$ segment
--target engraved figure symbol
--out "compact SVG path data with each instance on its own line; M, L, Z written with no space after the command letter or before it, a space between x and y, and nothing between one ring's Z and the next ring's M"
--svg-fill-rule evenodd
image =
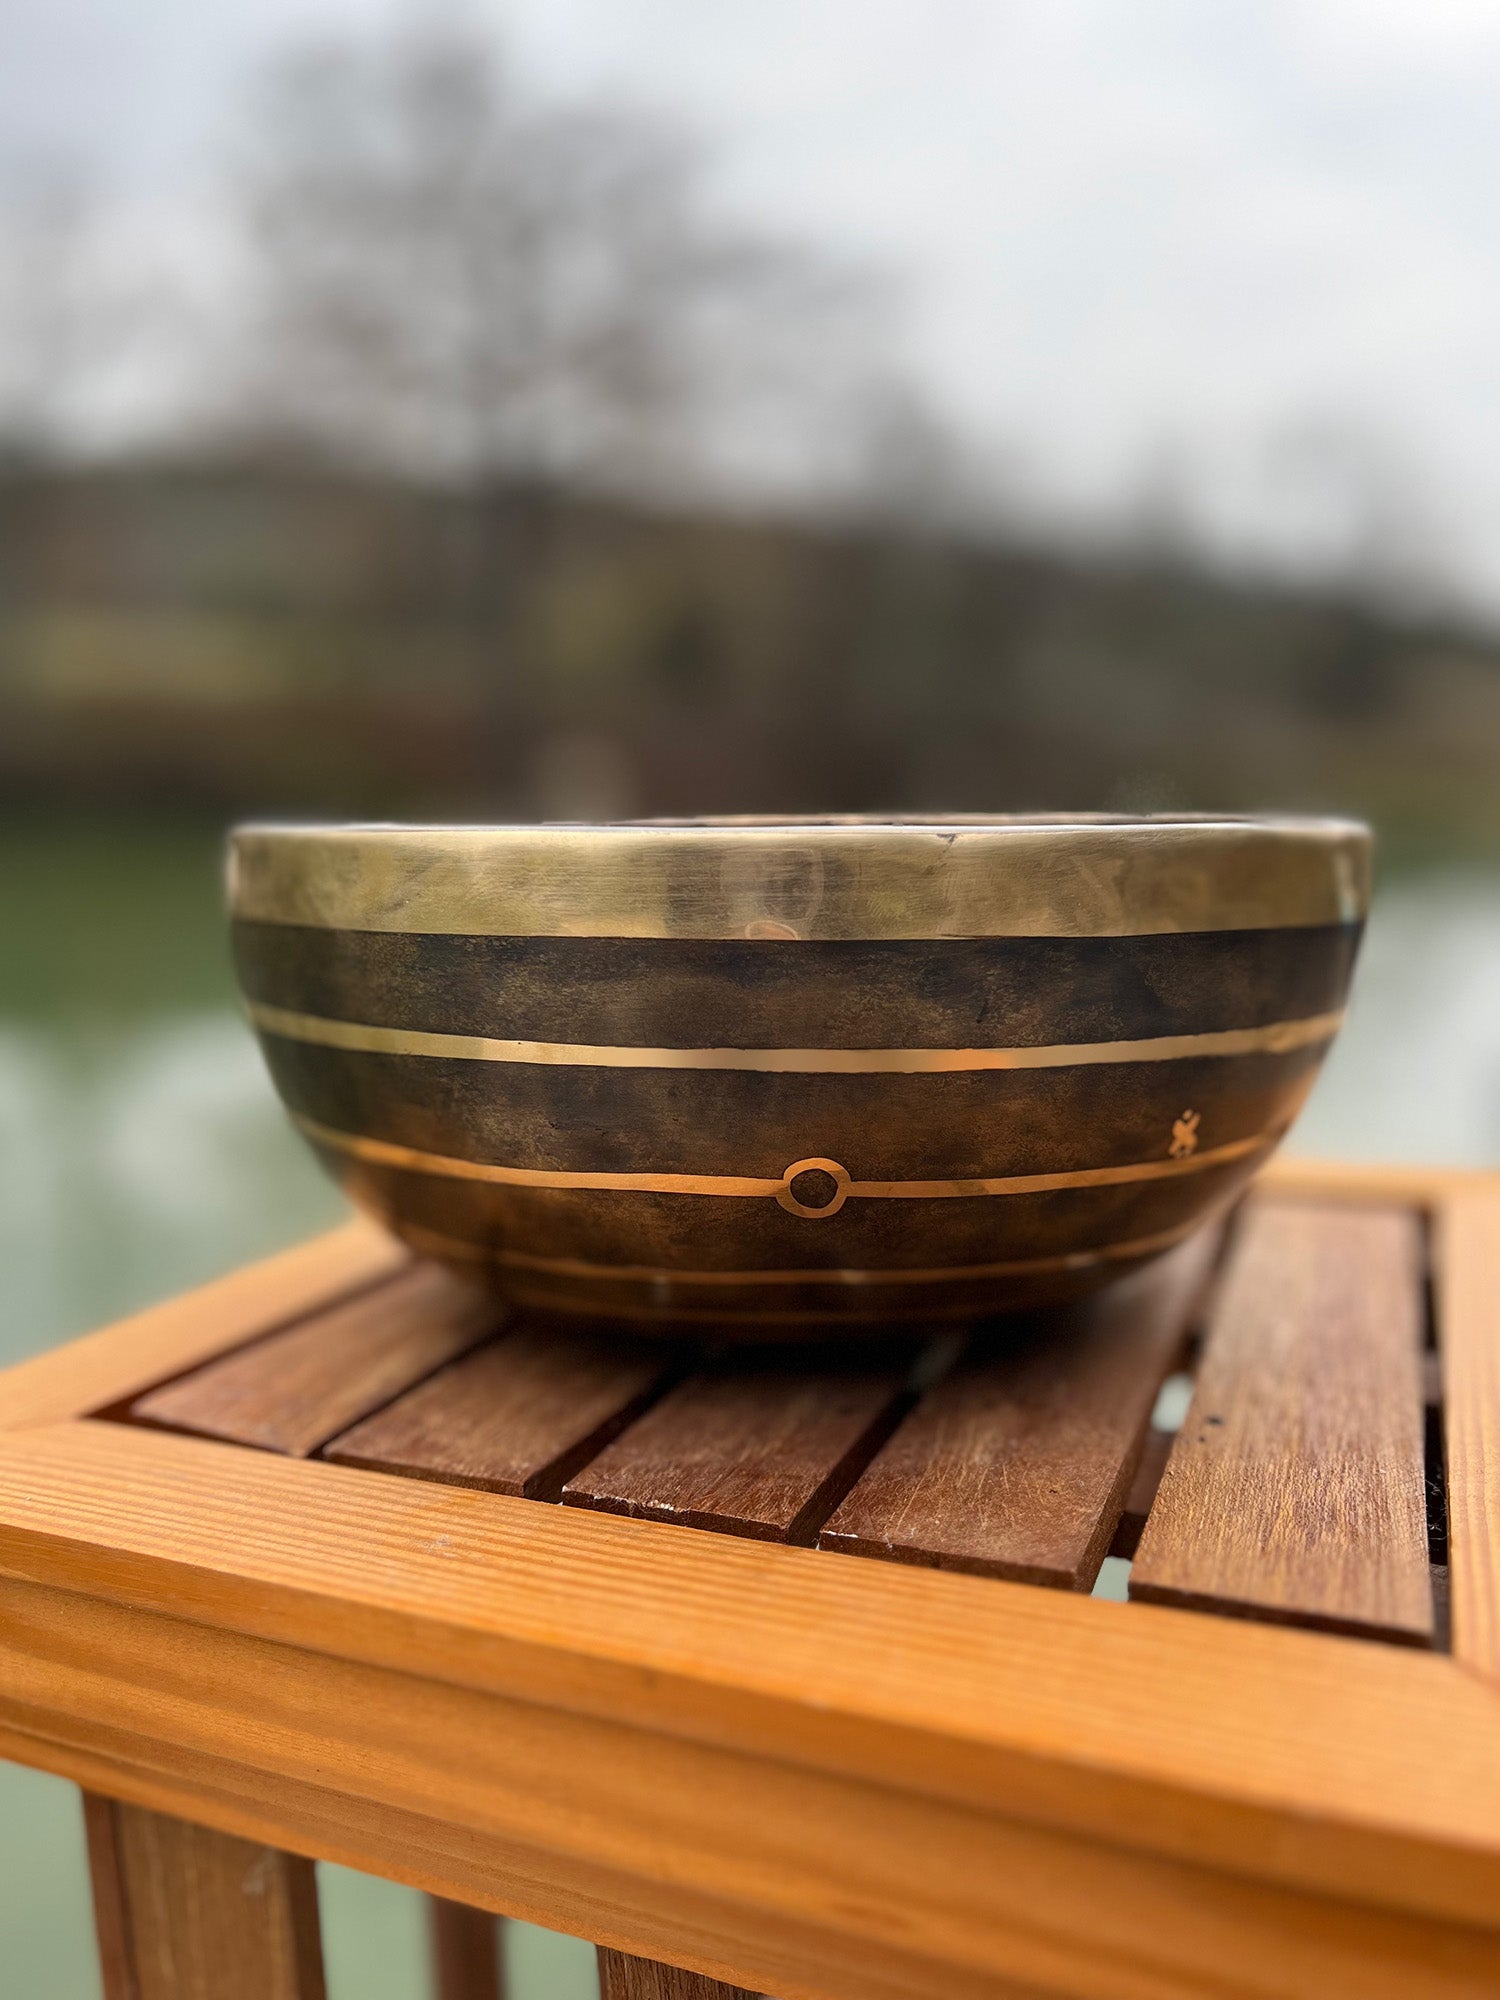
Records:
M1174 1159L1187 1159L1197 1150L1200 1115L1195 1109L1184 1112L1173 1124L1169 1156Z

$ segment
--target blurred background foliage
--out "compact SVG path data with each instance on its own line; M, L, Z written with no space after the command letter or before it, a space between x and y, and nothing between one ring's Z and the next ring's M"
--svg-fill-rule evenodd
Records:
M493 0L393 17L379 0L226 0L212 9L0 4L0 1124L0 1364L312 1230L339 1208L281 1119L236 1008L222 940L218 848L231 816L559 818L746 811L1335 808L1376 821L1384 877L1351 1018L1293 1143L1325 1152L1500 1160L1500 495L1490 443L1500 291L1492 181L1500 27L1467 7L1125 10L1079 0L998 9L957 0L765 0L753 10L667 0ZM66 1786L0 1766L0 1942L16 1992L88 2000L96 1994L77 1814ZM332 2000L397 2000L424 1990L419 1909L405 1891L327 1870L323 1885ZM589 1993L588 1951L517 1926L511 1967L518 2000Z
M1454 619L1398 614L1347 593L1259 586L1158 557L1084 555L919 523L765 517L492 479L442 486L335 465L181 459L105 467L10 466L0 477L0 780L16 804L365 816L554 817L758 810L1333 807L1375 817L1395 858L1495 852L1500 840L1500 647Z
M198 313L169 287L125 283L103 254L113 223L107 198L56 173L14 177L0 244L9 310L0 321L0 786L15 805L336 814L566 817L717 810L1333 807L1373 815L1393 856L1494 852L1500 837L1500 644L1441 582L1417 491L1369 435L1307 431L1270 447L1345 492L1347 543L1320 576L1293 581L1228 562L1198 537L1180 468L1156 461L1107 534L1047 527L1003 452L969 447L901 360L899 276L716 212L707 150L666 113L555 100L529 87L487 32L455 23L292 49L258 75L235 131L212 247L232 310ZM100 414L135 381L124 428Z

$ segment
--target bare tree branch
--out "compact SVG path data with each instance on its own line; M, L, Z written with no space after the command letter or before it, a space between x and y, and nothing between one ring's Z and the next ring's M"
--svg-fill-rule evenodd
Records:
M241 178L256 301L253 353L242 393L255 426L341 455L469 481L486 476L580 478L636 488L680 484L755 432L766 400L802 401L821 393L838 340L852 357L853 283L811 254L727 223L710 210L704 155L689 133L658 117L610 108L546 106L522 88L485 39L463 32L425 33L380 44L331 44L283 58L262 81Z

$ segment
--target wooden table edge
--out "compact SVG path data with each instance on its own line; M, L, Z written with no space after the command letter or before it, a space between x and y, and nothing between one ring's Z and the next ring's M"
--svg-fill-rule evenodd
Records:
M142 1613L80 1609L58 1592L51 1617L32 1626L54 1649L29 1677L10 1661L0 1702L0 1748L101 1790L295 1851L335 1859L649 1956L664 1957L790 2000L867 2000L870 1995L990 1994L996 1974L1021 1975L1047 1992L1116 1994L1102 1968L1119 1959L1118 1913L1129 1910L1135 1950L1158 1952L1173 1910L1207 1918L1213 1947L1197 1946L1188 1990L1206 1990L1227 1949L1292 1955L1300 1971L1286 1991L1314 1991L1330 1928L1373 1966L1390 1950L1442 1964L1463 1953L1500 1970L1493 1890L1473 1878L1434 1907L1387 1893L1421 1856L1411 1843L1371 1844L1334 1883L1313 1881L1286 1847L1287 1825L1259 1829L1258 1853L1292 1865L1288 1876L1217 1853L1196 1801L1197 1837L1180 1853L1001 1812L980 1813L910 1787L780 1764L760 1753L651 1736L430 1686L414 1712L406 1678L214 1633L197 1646ZM680 1945L709 1907L733 1930L699 1959ZM1037 1939L1071 1954L1071 1978L1037 1972ZM791 1931L803 1979L763 1956ZM605 1874L611 1885L608 1907L579 1908L579 1889ZM459 1797L433 1789L468 1743ZM184 1682L181 1717L164 1714L159 1690ZM871 1948L892 1957L890 1985L872 1979ZM344 1725L323 1733L331 1698L346 1705ZM64 1684L81 1676L98 1684L91 1699ZM383 1713L401 1726L377 1747Z
M1500 1698L1444 1658L1391 1647L728 1538L708 1538L680 1528L364 1474L107 1425L68 1425L0 1441L0 1632L22 1633L37 1591L83 1616L93 1601L133 1610L168 1657L174 1637L193 1630L271 1643L282 1673L324 1657L622 1726L665 1741L689 1739L1134 1845L1353 1894L1379 1877L1386 1900L1500 1924ZM338 1549L288 1583L254 1558L254 1531L274 1493L293 1518L317 1518L329 1479L364 1483L350 1503L386 1550L382 1600L349 1595L350 1572ZM202 1548L176 1550L151 1502L111 1493L108 1530L85 1519L92 1448L111 1450L156 1448L178 1459L175 1506L197 1522ZM225 1459L251 1482L239 1547L218 1489Z
M1431 1210L1456 1197L1488 1194L1500 1200L1500 1169L1420 1163L1343 1161L1285 1152L1275 1154L1252 1180L1249 1192L1341 1202L1408 1205Z
M1443 1386L1445 1477L1454 1658L1463 1666L1500 1690L1500 1199L1486 1188L1462 1191L1444 1202L1436 1215L1433 1236L1433 1277Z
M598 1867L384 1805L368 1805L355 1819L341 1798L300 1783L279 1790L206 1783L206 1775L46 1740L0 1719L0 1756L57 1772L93 1792L179 1815L291 1851L365 1870L430 1893L588 1938L597 1943L792 2000L1044 2000L1044 1995L1113 1995L1112 1973L1120 1960L1119 1936L1099 1959L1086 1920L1068 1940L1076 1957L1065 1980L1022 1983L1013 1975L1043 1929L1033 1910L1009 1926L980 1900L974 1908L924 1905L912 1930L939 1948L918 1954L902 1919L890 1935L860 1934L858 1886L847 1888L823 1921L817 1903L790 1910L769 1897L747 1901L707 1895L681 1880L660 1882ZM1264 1890L1169 1862L1139 1867L1130 1856L1067 1843L1061 1851L1065 1867L1082 1860L1085 1895L1100 1887L1098 1872L1118 1865L1125 1908L1145 1891L1156 1904L1135 1925L1160 1927L1163 1903L1204 1888L1228 1901L1244 1950L1255 1959L1287 1949L1300 1958L1307 1930L1332 1923L1377 1968L1391 1917L1369 1906L1291 1891ZM1453 1948L1455 1931L1445 1920L1395 1919L1403 1945L1439 1956ZM957 1916L986 1926L985 1953L942 1951L943 1933ZM1219 1988L1223 1950L1207 1954L1187 1975ZM1295 1991L1311 1991L1325 1967L1315 1940ZM1492 1934L1463 1929L1458 1935L1492 1958ZM1178 1964L1167 1990L1186 1992Z

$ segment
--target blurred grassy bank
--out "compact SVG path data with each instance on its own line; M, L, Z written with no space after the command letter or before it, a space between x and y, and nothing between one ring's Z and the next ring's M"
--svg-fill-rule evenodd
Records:
M46 807L375 816L572 817L715 811L1283 808L1356 811L1380 823L1390 855L1417 861L1500 855L1500 641L1457 621L1393 609L1373 576L1311 591L1215 574L1164 547L1114 555L877 518L816 521L667 510L533 487L451 490L307 467L198 462L81 470L0 468L0 795Z
M9 1360L323 1226L341 1211L338 1198L284 1127L237 1012L221 909L221 830L208 819L0 818L0 869L7 933L0 973L0 1251L7 1274L0 1360Z

